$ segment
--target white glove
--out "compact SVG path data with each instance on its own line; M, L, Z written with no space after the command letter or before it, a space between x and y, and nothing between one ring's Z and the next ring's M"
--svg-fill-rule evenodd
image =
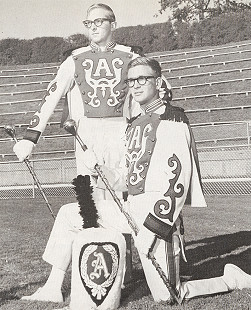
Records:
M100 169L104 175L112 189L116 191L126 192L128 189L127 185L126 184L126 179L127 173L124 173L124 169L117 168L111 168L104 165L100 165ZM102 179L98 177L97 182L97 187L101 189L106 189L106 187Z
M149 251L155 239L155 234L143 226L138 233L136 237L134 237L134 243L138 251L142 254L146 256L148 256Z
M94 168L96 165L98 161L95 153L91 149L87 149L83 154L83 162L84 164L87 168L88 169L93 173L91 174L95 174L95 172L96 172Z
M22 162L31 154L34 144L32 141L23 139L23 140L18 141L14 146L13 149L14 152L18 158L20 162Z

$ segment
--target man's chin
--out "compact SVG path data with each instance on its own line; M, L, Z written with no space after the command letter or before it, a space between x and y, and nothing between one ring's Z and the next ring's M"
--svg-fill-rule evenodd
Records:
M134 100L138 102L140 105L144 105L145 104L145 100L142 99L141 96L134 96Z
M98 36L99 35L93 35L89 38L91 38L91 41L97 44L100 43L101 40L100 39Z

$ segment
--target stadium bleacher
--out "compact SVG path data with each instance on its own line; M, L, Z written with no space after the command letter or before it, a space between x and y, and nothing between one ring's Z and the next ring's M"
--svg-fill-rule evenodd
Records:
M214 47L189 49L180 51L160 52L148 55L160 61L165 76L173 87L173 104L184 108L188 116L193 129L199 151L202 168L202 177L207 178L223 178L229 177L233 178L233 174L228 171L233 161L224 164L224 155L233 153L239 166L251 167L250 156L251 116L251 40ZM5 164L16 159L12 151L13 143L4 131L4 125L16 125L17 137L21 138L33 114L37 109L46 90L47 85L55 77L59 64L39 64L22 66L0 68L0 144L1 148L0 155L0 163ZM34 150L32 160L62 159L67 156L74 159L74 139L59 126L62 112L63 98L62 98L48 124L39 143ZM212 165L212 154L218 154L218 172L208 177L206 165ZM251 178L250 168L246 168L245 172L240 175L246 178ZM242 152L246 154L243 159Z

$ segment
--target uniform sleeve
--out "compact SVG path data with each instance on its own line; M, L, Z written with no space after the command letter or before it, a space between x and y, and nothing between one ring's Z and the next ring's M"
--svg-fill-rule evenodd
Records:
M176 143L173 150L167 160L163 162L163 169L166 175L166 181L163 180L165 184L170 184L166 190L156 193L153 201L149 203L150 207L149 212L144 222L144 226L161 238L166 239L174 226L184 205L187 194L190 188L192 202L193 206L203 207L207 206L205 200L200 183L199 177L199 173L192 148L194 141L188 126L184 123L179 128L185 133L179 136L178 131L178 127L175 128L176 132L175 139L182 138L180 143L171 138L171 133L169 137L167 131L166 134L165 139L171 143ZM165 143L161 139L162 150L165 150ZM164 158L163 152L158 158ZM159 135L164 137L164 131ZM191 168L187 171L186 166ZM184 143L184 149L182 146Z
M195 140L190 125L188 126L191 138L191 151L192 169L192 173L189 191L188 194L187 200L186 202L192 206L190 207L207 207L207 205L203 192L199 162L197 150Z
M44 130L49 119L62 96L64 96L70 87L73 81L74 77L74 63L72 57L68 57L61 65L55 78L55 79L50 82L47 88L47 90L44 96L41 104L37 112L33 116L27 129L24 139L32 141L33 143L37 143L39 138L41 134Z

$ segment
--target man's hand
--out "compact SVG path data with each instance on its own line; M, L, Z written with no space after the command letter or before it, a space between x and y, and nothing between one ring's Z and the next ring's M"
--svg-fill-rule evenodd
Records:
M32 141L26 140L24 139L19 141L14 145L13 150L14 152L18 158L20 162L22 162L28 157L29 157L32 151L34 144Z
M96 174L95 167L98 162L96 155L91 149L87 149L83 154L83 162L86 167L93 173L91 174Z
M149 251L155 239L155 234L146 228L144 227L142 227L136 237L134 237L134 242L136 247L138 251L146 256L148 256Z

